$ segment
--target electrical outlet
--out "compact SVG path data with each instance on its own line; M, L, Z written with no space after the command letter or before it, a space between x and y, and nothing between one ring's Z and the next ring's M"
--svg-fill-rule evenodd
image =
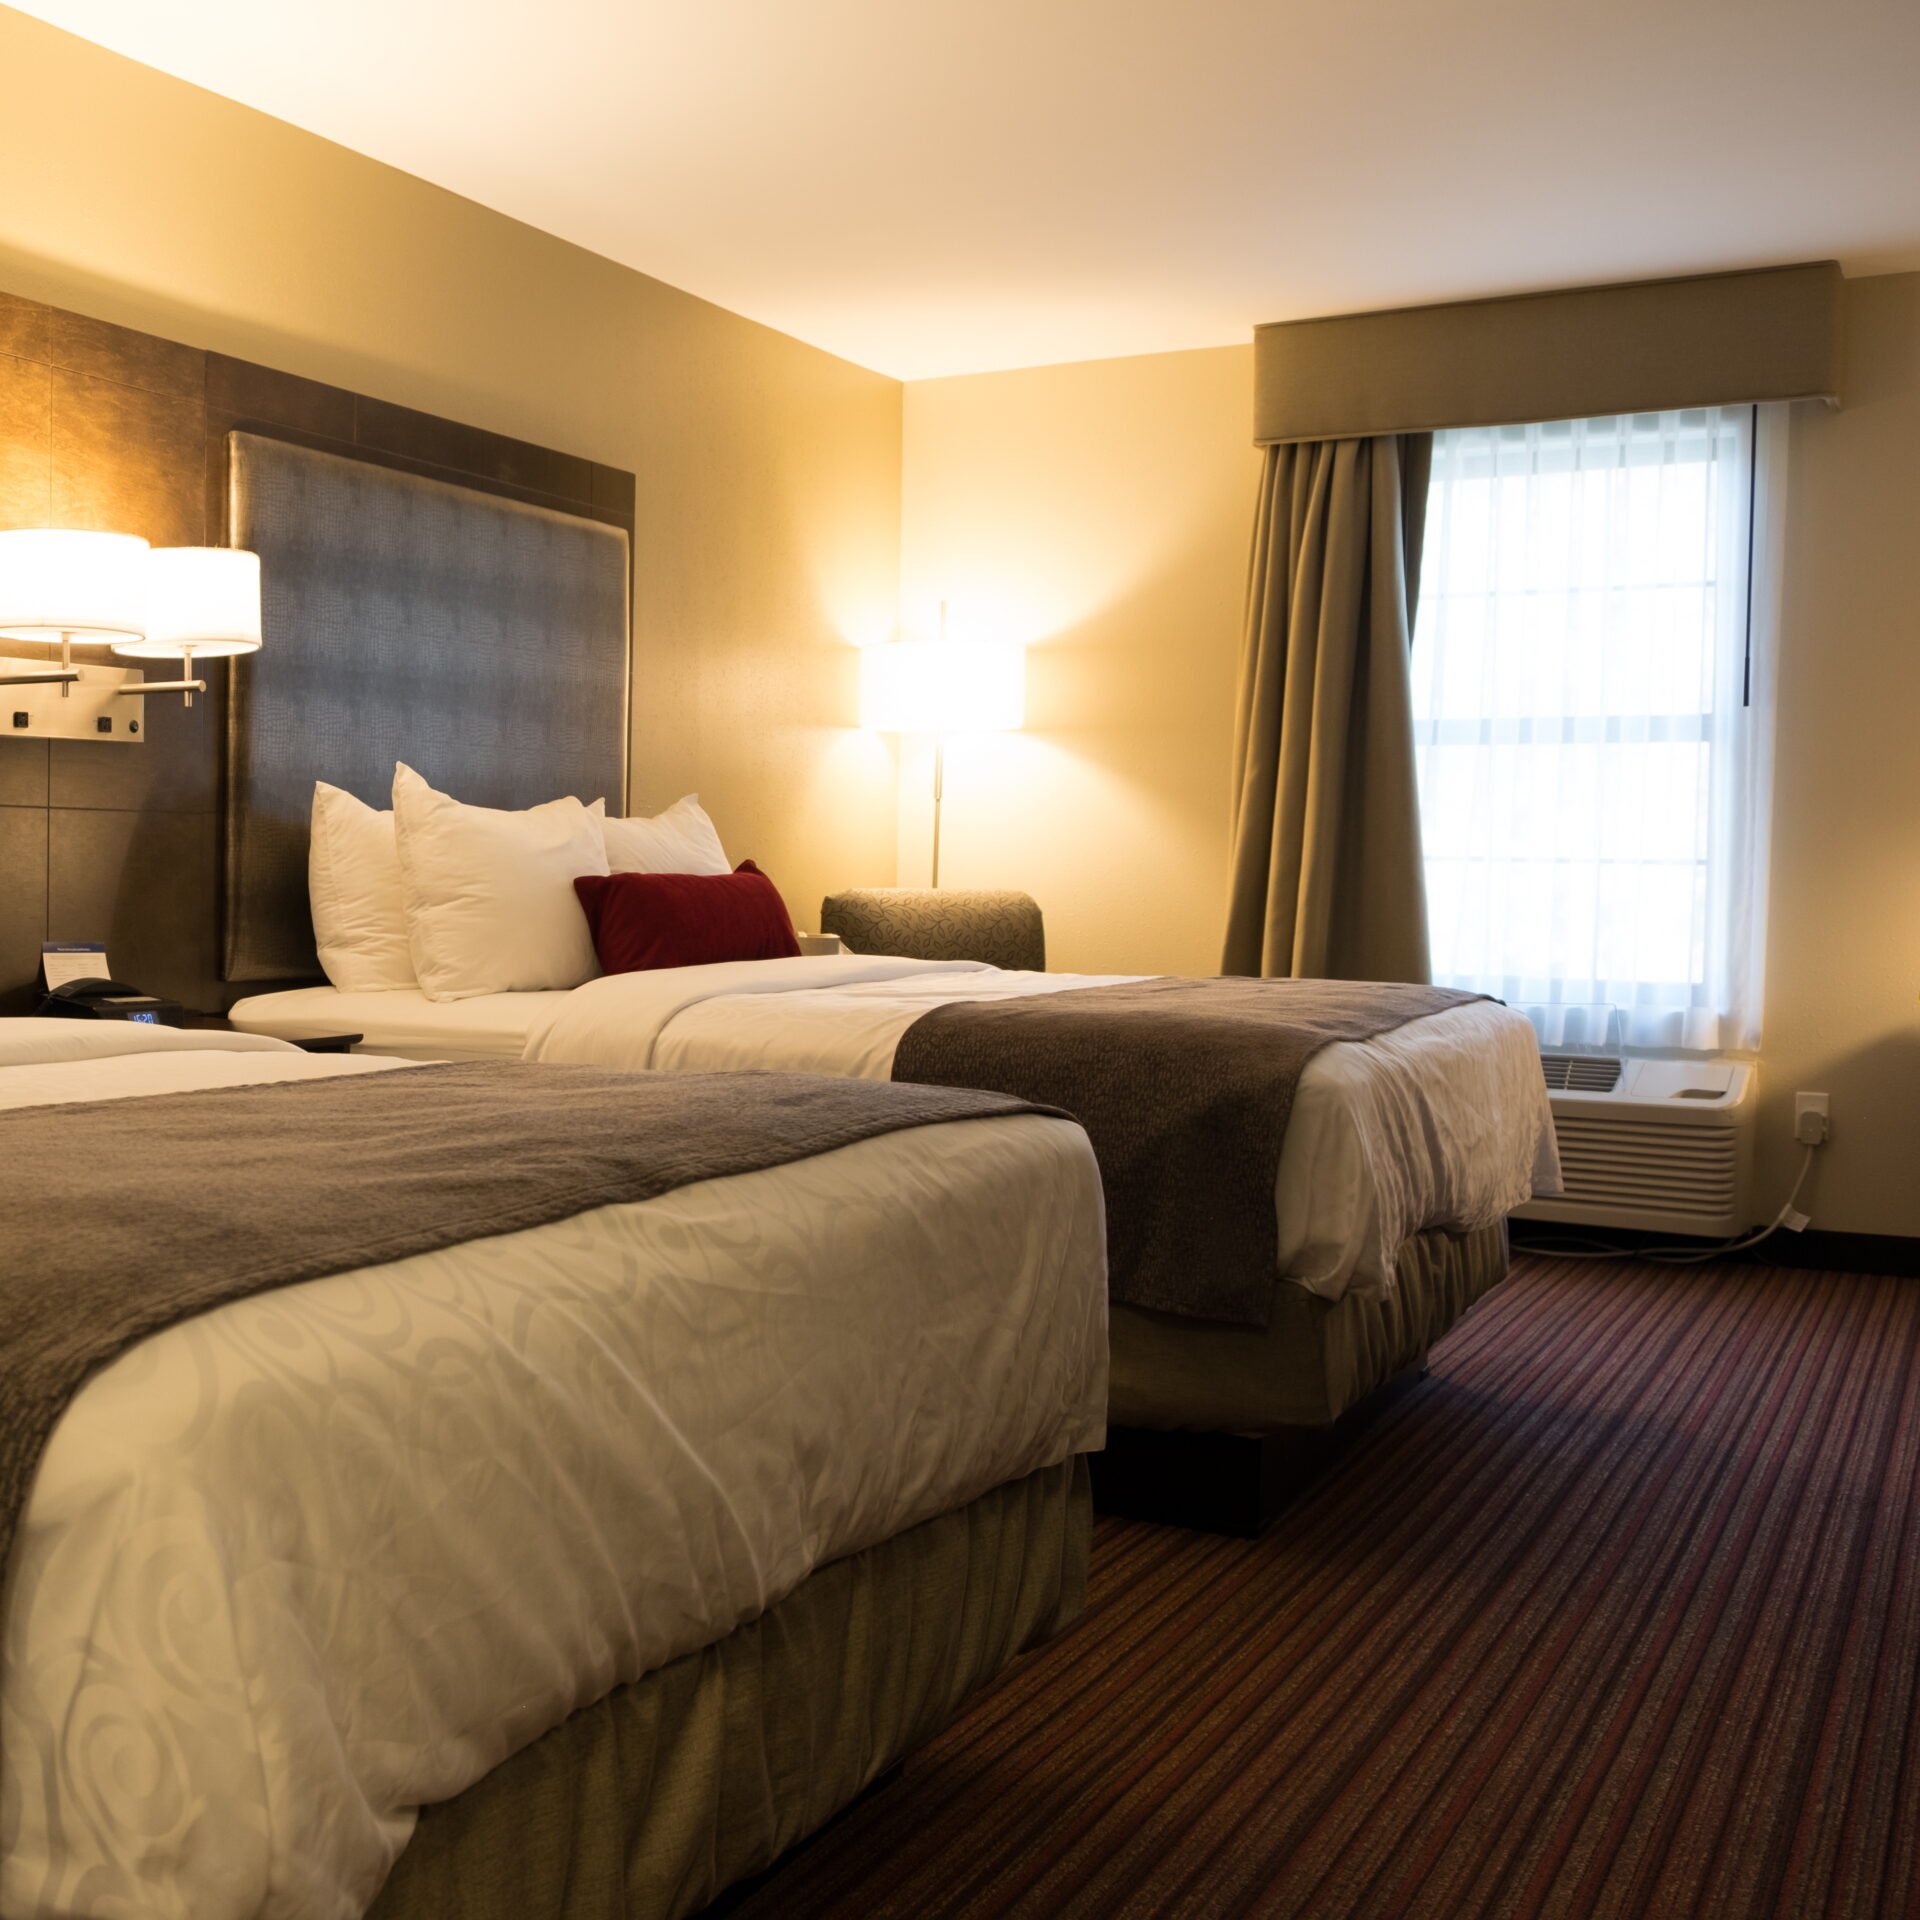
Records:
M1797 1092L1795 1096L1794 1117L1794 1137L1799 1144L1818 1147L1826 1143L1830 1136L1829 1096L1823 1092Z

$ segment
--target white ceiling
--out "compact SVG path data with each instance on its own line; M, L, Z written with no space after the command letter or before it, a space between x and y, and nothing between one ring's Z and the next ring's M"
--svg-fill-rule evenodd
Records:
M21 10L311 130L856 361L904 378L1236 342L1258 321L1612 278L1838 256L1852 273L1920 267L1920 0L968 0L27 0Z

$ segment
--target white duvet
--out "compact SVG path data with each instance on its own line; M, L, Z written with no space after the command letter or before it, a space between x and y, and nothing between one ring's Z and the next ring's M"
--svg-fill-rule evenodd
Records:
M1279 1274L1324 1297L1389 1295L1399 1247L1412 1233L1437 1227L1461 1233L1490 1226L1532 1196L1561 1190L1550 1112L1533 1028L1526 1019L1489 1000L1420 1019L1371 1040L1327 1045L1300 1077L1276 1180ZM526 1059L700 1071L759 1067L888 1079L899 1038L922 1013L947 1002L1065 991L1139 978L1002 971L970 963L848 956L739 963L610 975L546 1001L530 1021Z
M0 1663L0 1909L9 1920L86 1914L212 1920L359 1916L409 1837L417 1806L454 1794L581 1705L755 1616L821 1565L1102 1440L1105 1394L1103 1225L1096 1171L1078 1128L1030 1115L885 1136L803 1162L234 1303L150 1338L89 1380L51 1436L6 1576ZM254 1037L73 1030L37 1040L0 1021L0 1107L392 1068L392 1061L306 1055Z

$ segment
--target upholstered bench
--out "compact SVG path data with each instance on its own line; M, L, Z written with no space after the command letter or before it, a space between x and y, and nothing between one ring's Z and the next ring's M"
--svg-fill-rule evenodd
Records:
M836 934L852 952L937 960L968 959L1016 970L1045 970L1044 923L1039 905L1024 891L883 888L847 890L827 897L821 906L821 932Z

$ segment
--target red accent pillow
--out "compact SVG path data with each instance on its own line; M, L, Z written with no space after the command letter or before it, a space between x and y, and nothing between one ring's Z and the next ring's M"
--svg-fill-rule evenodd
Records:
M575 878L573 884L585 912L600 965L607 974L729 961L798 956L800 951L789 914L771 880L749 858L729 875L619 873Z

